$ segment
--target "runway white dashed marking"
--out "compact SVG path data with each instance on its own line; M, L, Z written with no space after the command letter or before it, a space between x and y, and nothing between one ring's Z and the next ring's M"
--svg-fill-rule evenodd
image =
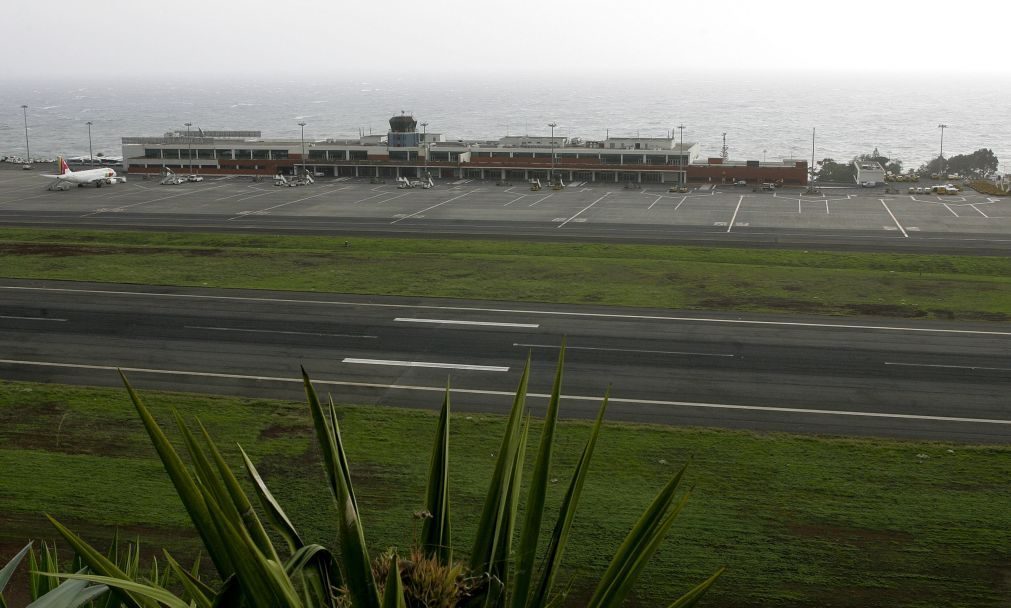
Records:
M393 320L396 322L403 322L429 324L452 325L479 326L505 327L514 328L530 328L532 329L539 328L539 324L480 321L456 320L439 319L411 318L398 317Z
M790 415L799 414L850 417L858 417L1001 425L1011 425L1011 419L993 419L878 412L800 408L640 399L611 397L609 402L622 404L748 411L757 411ZM197 377L236 380L249 380L301 384L303 379L295 377L279 377L226 373L128 367L111 365L99 365L58 362L0 359L0 364L87 370L121 371L126 373ZM433 386L356 382L315 379L312 384L322 386L340 386L360 389L399 390L444 393L446 386ZM489 390L452 388L451 393L502 397L508 399L514 397L515 392ZM599 403L600 395L563 395L563 400ZM382 363L378 360L358 360L362 363L375 365L405 363L414 363L390 361ZM528 398L547 399L549 395L541 393L528 393ZM487 371L508 371L508 368L485 366L495 368ZM415 363L414 367L423 366Z

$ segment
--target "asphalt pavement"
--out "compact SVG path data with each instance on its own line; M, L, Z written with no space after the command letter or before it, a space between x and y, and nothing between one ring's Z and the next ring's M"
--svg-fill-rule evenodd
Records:
M321 391L342 402L437 408L450 377L455 410L505 413L527 357L532 359L531 405L538 411L545 404L561 342L567 343L562 416L590 418L611 386L611 420L824 434L918 438L1001 443L1011 442L1011 329L1004 325L812 318L409 298L6 280L0 282L0 379L117 386L116 368L123 368L138 388L204 392L300 400L299 366L306 366Z
M866 251L903 251L1005 255L1011 252L1011 199L992 197L969 191L947 196L888 192L885 188L826 188L814 195L795 187L773 192L755 192L749 187L721 186L697 187L686 193L672 192L662 184L645 184L631 189L615 183L574 182L562 190L531 191L527 184L472 180L439 181L433 189L400 189L394 183L374 184L365 179L329 178L305 187L278 187L241 176L209 177L203 182L167 186L131 175L127 183L98 188L86 187L54 192L46 190L48 181L31 172L0 171L0 226L30 226L191 231L260 232L274 234L304 234L408 236L682 244L721 246L808 247Z

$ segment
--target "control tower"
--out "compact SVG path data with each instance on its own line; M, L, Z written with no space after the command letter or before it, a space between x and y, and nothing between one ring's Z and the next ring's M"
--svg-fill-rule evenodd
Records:
M402 112L400 116L395 116L389 119L390 127L388 134L388 147L415 147L420 145L422 135L417 132L417 122L413 117Z

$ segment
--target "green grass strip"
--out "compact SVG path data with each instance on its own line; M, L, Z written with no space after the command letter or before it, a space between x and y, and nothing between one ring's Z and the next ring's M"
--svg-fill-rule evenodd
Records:
M573 583L570 605L581 605L631 525L662 485L690 458L686 483L695 488L687 507L636 587L639 606L659 606L726 564L728 569L706 600L707 606L936 606L940 597L945 605L1005 607L1010 590L1011 537L1011 448L930 442L827 438L605 422L573 525L559 584ZM146 549L166 546L187 564L199 543L124 390L0 382L0 558L8 557L29 538L56 536L40 514L48 511L101 548L117 526L127 538L139 534ZM241 443L307 543L335 544L335 517L305 403L141 391L157 418L168 422L172 405L187 419L199 415L235 467L242 461L234 444ZM339 415L367 541L373 553L390 546L408 548L419 538L420 524L411 514L423 508L428 455L436 431L437 413L393 408L340 406ZM505 422L500 416L457 413L451 427L450 483L458 557L465 560ZM561 421L546 499L548 513L556 512L592 423ZM465 411L466 401L457 401L456 412Z
M647 245L555 243L473 240L207 234L61 230L0 229L0 276L8 278L58 279L125 283L439 297L700 310L768 312L1006 321L1011 320L1011 259L1004 257L869 253Z

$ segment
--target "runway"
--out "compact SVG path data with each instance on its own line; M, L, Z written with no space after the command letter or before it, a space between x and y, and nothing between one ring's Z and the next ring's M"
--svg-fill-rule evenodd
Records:
M607 386L612 386L609 418L626 421L809 433L1009 443L1011 435L1011 328L1001 325L685 313L660 310L371 297L243 290L212 290L7 280L0 283L0 376L5 379L116 386L115 367L124 368L137 387L301 400L298 366L304 365L322 390L341 402L436 408L449 376L456 410L467 412L506 412L528 353L533 363L531 405L543 407L561 342L567 343L562 416L578 418L592 417Z
M298 188L276 187L237 176L215 177L203 182L168 186L130 176L128 183L100 188L76 188L63 192L45 191L46 180L12 171L0 172L0 226L20 226L291 234L406 236L740 246L814 248L843 250L998 255L1011 253L1011 200L964 192L956 196L889 194L882 188L836 188L811 196L796 188L767 193L733 186L700 187L688 193L672 193L658 184L623 190L620 184L578 183L560 191L531 191L525 184L507 185L468 180L438 182L432 190L398 189L394 184L370 184L367 180L329 179Z

